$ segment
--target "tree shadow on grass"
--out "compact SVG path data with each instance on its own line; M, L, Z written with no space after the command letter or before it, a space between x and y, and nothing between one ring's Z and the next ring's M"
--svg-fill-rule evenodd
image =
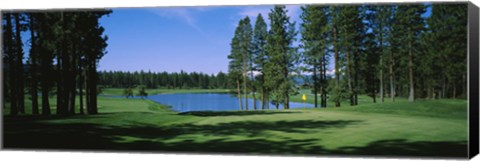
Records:
M321 138L315 139L291 139L271 140L262 132L266 130L293 133L306 133L310 129L324 130L330 128L342 128L361 123L361 121L351 120L325 121L298 120L294 121L260 122L250 121L233 122L210 125L182 124L167 126L160 126L140 123L126 126L108 126L90 123L51 123L34 121L18 123L4 122L4 148L11 149L43 149L66 150L92 150L115 151L168 152L228 153L241 154L306 155L349 155L390 156L413 156L436 157L460 157L465 158L467 154L467 142L436 142L422 141L410 142L406 140L379 140L362 147L350 147L346 146L335 149L327 149L321 146ZM207 140L199 138L178 139L177 137L186 134L193 134L200 137L211 135L214 139ZM231 140L233 135L247 136L252 139L236 140Z
M177 114L182 115L189 115L206 117L215 116L237 116L256 115L265 115L282 114L286 114L299 113L301 112L287 111L191 111L189 112L182 112Z
M425 156L448 157L467 157L468 153L467 148L467 141L437 141L439 142L431 141L408 141L404 139L393 139L391 140L383 140L377 141L370 143L366 146L362 147L345 147L338 149L339 153L350 154L374 155L393 156Z

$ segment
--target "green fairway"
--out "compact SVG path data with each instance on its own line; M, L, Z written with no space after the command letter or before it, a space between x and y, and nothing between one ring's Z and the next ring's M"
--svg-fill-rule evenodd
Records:
M458 100L419 101L414 103L405 102L368 104L355 107L330 108L322 109L250 111L214 112L195 112L179 113L172 111L167 107L148 100L99 97L99 115L78 115L64 118L55 116L47 117L25 116L16 118L4 117L4 148L67 149L130 150L200 152L224 152L258 154L314 154L333 155L337 154L407 156L433 156L466 157L467 143L467 137L466 100Z

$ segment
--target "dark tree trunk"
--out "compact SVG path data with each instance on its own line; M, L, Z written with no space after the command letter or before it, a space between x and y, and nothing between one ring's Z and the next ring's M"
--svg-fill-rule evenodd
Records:
M354 80L353 84L354 88L353 89L354 101L354 105L358 105L358 93L357 89L358 85L358 72L359 74L358 69L359 71L358 53L356 52L354 52L354 67L355 65L354 70L355 68L354 73Z
M36 41L35 30L34 25L35 21L33 15L30 15L30 27L31 41L30 58L31 64L30 68L31 82L31 87L32 107L32 114L34 115L38 115L39 113L38 100L38 86L37 67L37 57L38 55L36 50L37 46Z
M337 42L336 44L337 38L336 27L334 27L333 29L334 41L333 39L334 54L335 78L336 81L335 82L336 84L335 85L337 89L340 85L340 79L339 66L338 62L339 60L339 56ZM340 105L341 105L339 100L336 100L335 103L335 107L340 107ZM335 26L335 25L336 24L332 25Z
M446 78L443 78L442 81L442 89L440 98L445 98L446 84Z
M245 105L245 110L248 110L248 100L247 83L247 70L246 72L247 65L246 60L247 62L246 58L246 54L247 54L245 50L242 55L243 59L243 82L244 80L243 84L244 88L243 91L244 89Z
M252 89L253 105L254 110L257 110L256 103L257 99L256 101L256 94L255 96L256 90L253 83L251 83ZM251 78L253 81L254 77L252 70L253 72L252 68L253 70L253 65L252 63L253 61L250 62L250 67L251 71L250 72Z
M262 91L261 100L262 104L261 108L264 109L265 109L265 102L266 102L265 98L265 94L266 90L265 87L262 87Z
M57 115L61 115L65 114L64 110L66 101L65 103L64 99L65 95L64 90L64 83L65 83L63 70L64 71L66 69L62 68L64 67L63 63L65 63L63 60L65 49L64 22L64 16L62 11L61 15L62 27L62 34L61 39L62 39L61 43L60 52L57 52L57 57L56 55L57 61L57 90L57 102L56 113Z
M346 67L347 65L346 70L347 83L349 94L350 105L352 106L354 105L354 101L352 85L351 72L351 62L350 58L351 54L349 51L347 51L346 56L346 60L347 62Z
M383 78L384 80L383 71L383 53L384 55L383 48L383 26L384 25L380 24L380 29L381 29L379 34L380 34L379 42L380 42L380 73L379 77L380 83L380 88L379 86L380 94L379 92L381 102L383 103L384 101L384 87Z
M390 87L390 91L391 101L394 102L395 102L395 92L394 81L393 64L394 63L393 56L393 52L390 53L389 71Z
M84 113L83 100L83 83L84 85L83 74L84 74L83 71L80 70L79 74L80 73L78 82L79 90L79 104L80 108L79 106L80 114L82 114L83 116ZM81 70L81 67L80 68Z
M17 88L15 58L16 55L14 49L13 31L12 18L10 13L5 13L6 21L6 26L4 35L5 51L7 55L8 69L9 76L8 74L7 81L9 82L10 92L9 94L10 98L9 98L11 110L10 111L10 115L14 116L18 115L17 96Z
M16 41L16 51L17 55L16 64L17 68L16 72L18 88L17 89L17 98L18 104L17 102L18 112L25 114L24 98L24 86L25 82L24 78L23 61L23 51L22 46L23 46L21 38L20 16L18 12L17 13L13 15L15 19Z
M76 83L78 64L78 60L76 54L77 54L76 51L77 49L75 44L77 43L73 42L72 45L72 53L70 56L71 62L70 67L71 70L69 76L69 82L68 80L69 86L69 102L69 106L68 108L69 114L75 114L75 108L76 92L76 88L75 88L77 83Z
M322 71L323 69L322 80L322 90L321 88L322 92L322 107L327 107L327 94L326 89L327 79L326 72L327 68L326 57L325 54L322 59L323 66Z
M241 110L243 110L243 106L242 102L243 102L241 97L240 88L240 82L237 78L237 92L238 96L237 96L239 100L240 111Z
M453 99L457 98L456 97L456 85L454 84L451 85L453 86L452 95Z
M90 84L88 85L89 91L89 102L90 100L89 107L90 105L89 110L90 108L89 114L96 114L98 113L97 106L97 98L96 100L97 92L97 84L96 65L96 60L94 59L92 59L90 63L89 78L89 80Z
M415 101L414 100L414 86L413 69L413 58L411 46L411 42L409 42L409 75L410 89L408 101L411 102Z
M42 115L50 115L51 113L49 99L49 86L46 79L48 79L49 78L44 78L41 84L42 84Z
M316 60L313 66L313 86L314 102L314 107L317 108L318 106L318 90L317 92L318 86L317 71L317 67Z

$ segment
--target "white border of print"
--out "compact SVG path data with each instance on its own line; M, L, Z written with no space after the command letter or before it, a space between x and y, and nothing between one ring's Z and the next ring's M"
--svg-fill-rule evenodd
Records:
M0 153L1 160L35 160L64 161L65 159L74 161L97 160L110 160L127 161L134 160L149 161L168 160L189 161L194 160L207 161L221 161L225 160L234 161L252 160L273 161L305 161L322 160L345 161L354 159L367 161L382 160L386 161L391 160L413 160L426 161L439 159L418 159L376 158L368 157L364 158L358 157L353 158L345 157L299 157L255 156L210 155L178 154L157 154L111 153L89 152L55 152L33 151L1 151ZM179 0L173 1L151 0L69 0L2 0L0 3L0 10L48 9L91 8L147 7L162 6L214 6L237 5L272 4L303 4L320 3L324 4L333 3L375 3L398 2L420 2L415 0L265 0L261 1L255 0L231 0L227 1L209 0ZM429 0L429 2L445 2L445 0ZM480 0L471 0L478 6L480 5ZM480 161L480 157L478 156L471 160Z

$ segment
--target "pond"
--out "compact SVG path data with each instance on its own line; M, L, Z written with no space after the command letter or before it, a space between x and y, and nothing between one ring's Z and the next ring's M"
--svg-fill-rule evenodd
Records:
M161 104L171 106L173 110L180 112L197 111L216 111L237 110L241 109L240 108L237 95L221 93L183 93L179 94L163 94L151 95L146 98L152 100ZM290 102L290 108L311 108L315 106L312 104L304 103ZM253 99L248 99L248 105L249 109L253 109ZM257 109L261 109L261 101L257 99ZM275 109L274 104L270 103L269 104L270 109ZM283 109L283 105L279 105L279 109ZM138 96L134 98L139 98Z

